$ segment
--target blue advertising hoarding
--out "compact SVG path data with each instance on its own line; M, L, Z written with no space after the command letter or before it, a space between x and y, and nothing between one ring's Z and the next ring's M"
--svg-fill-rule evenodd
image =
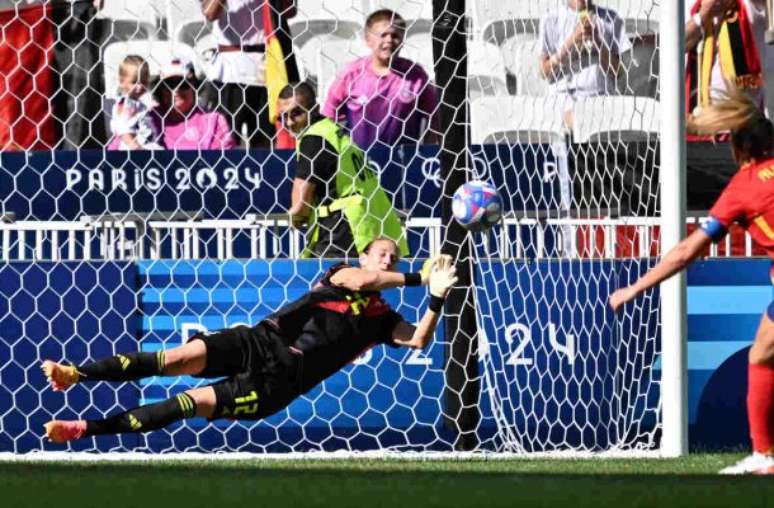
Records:
M203 213L203 218L242 218L246 213L265 214L285 212L289 205L292 179L295 173L294 151L133 151L129 152L85 150L20 153L5 152L0 154L0 213L13 212L17 220L76 220L85 215L187 211ZM558 184L553 156L547 146L487 146L472 146L471 156L475 177L491 181L501 189L506 210L541 210L558 207ZM413 217L439 216L441 185L437 146L405 146L394 150L378 149L369 152L369 163L379 175L382 185L392 197L395 208L410 210Z

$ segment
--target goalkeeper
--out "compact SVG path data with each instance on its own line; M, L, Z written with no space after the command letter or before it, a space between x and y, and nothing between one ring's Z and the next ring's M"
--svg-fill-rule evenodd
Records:
M240 326L209 334L196 334L184 345L166 351L125 353L80 366L67 366L48 360L41 365L54 390L64 390L79 382L112 381L131 381L153 376L171 376L188 375L205 378L227 377L208 386L190 389L164 401L135 408L102 420L51 421L45 424L45 432L49 440L60 443L95 435L153 431L179 420L196 416L208 418L259 419L274 414L358 357L364 350L381 343L396 347L424 348L429 342L435 330L446 293L457 280L451 257L444 254L427 261L421 273L397 273L395 269L398 258L398 247L393 240L381 237L371 241L359 258L360 268L342 263L333 267L301 298L281 308L253 327ZM416 326L408 323L382 299L380 291L384 289L428 284L431 296L429 308Z

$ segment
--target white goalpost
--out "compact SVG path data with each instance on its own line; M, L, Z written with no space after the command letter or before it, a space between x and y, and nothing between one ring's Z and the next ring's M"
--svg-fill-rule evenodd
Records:
M684 1L661 4L663 25L661 36L661 70L662 151L661 168L677 168L677 171L662 171L661 197L663 222L662 227L662 253L679 243L685 234L686 186L685 159L685 144L682 140L685 132L685 97L683 92L684 62ZM661 450L663 456L672 457L685 455L688 450L687 383L686 276L682 273L662 283L662 308L670 311L662 313L662 368L663 432Z
M686 234L683 0L598 0L588 16L606 36L577 45L547 78L540 63L564 41L563 23L575 23L566 0L295 0L296 14L287 20L300 78L315 87L321 105L332 97L349 62L370 58L362 28L369 14L383 7L401 14L407 25L400 54L409 64L401 70L391 112L426 100L425 89L434 91L436 102L416 133L409 118L398 125L400 143L375 142L361 147L401 219L411 253L400 262L399 271L418 271L425 259L442 252L453 254L466 275L448 300L433 344L421 351L376 346L277 413L261 421L188 419L155 432L92 437L62 445L47 442L40 429L50 419L99 419L209 383L192 377L152 378L130 383L80 383L63 393L51 391L38 368L44 358L81 364L126 351L155 352L184 344L194 333L256 323L306 292L337 259L302 259L306 232L294 228L287 214L297 161L294 149L278 148L279 132L266 133L273 146L247 148L248 125L233 131L235 146L114 151L109 136L120 61L130 53L146 59L151 75L159 75L173 59L192 60L197 108L229 117L216 90L226 61L238 52L224 44L196 0L166 0L157 4L105 0L104 11L83 20L95 30L94 76L79 91L56 79L75 70L83 44L72 50L70 66L50 65L51 81L32 81L51 114L34 119L41 134L26 145L13 126L0 126L15 136L0 158L0 459L21 460L67 456L79 460L200 457L399 457L412 458L546 456L680 456L688 453L685 277L680 274L613 315L606 300L612 290L634 280ZM448 219L453 187L464 180L484 180L496 187L504 203L503 221L485 233L465 233ZM54 106L68 93L72 99L102 97L95 109L79 104L67 119L86 118L90 136L54 146L45 125L66 139L70 132ZM338 111L345 126L360 114L376 133L379 119L367 118L369 102L384 99L386 87L367 95L356 78ZM430 300L425 287L384 291L386 301L409 322L418 322ZM0 13L23 20L22 35L40 2L0 2ZM602 67L596 93L578 93L583 82L566 76ZM187 117L178 125L182 139L201 140L209 134ZM54 36L47 59L62 57ZM245 102L257 117L264 105ZM427 83L415 84L419 65Z

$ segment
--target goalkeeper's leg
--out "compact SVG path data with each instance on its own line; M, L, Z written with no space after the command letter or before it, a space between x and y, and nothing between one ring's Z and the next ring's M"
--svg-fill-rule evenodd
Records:
M122 353L117 355L80 366L65 365L49 360L43 361L41 368L55 391L62 391L81 381L131 381L153 376L164 375L196 375L202 372L206 365L207 350L204 343L200 340L191 340L184 345L166 351L162 350L153 353L145 352L136 352Z
M176 421L197 416L211 418L214 413L216 405L216 398L215 391L211 385L186 391L164 401L135 408L102 420L53 420L44 425L46 435L51 442L60 443L96 435L146 432L162 428Z

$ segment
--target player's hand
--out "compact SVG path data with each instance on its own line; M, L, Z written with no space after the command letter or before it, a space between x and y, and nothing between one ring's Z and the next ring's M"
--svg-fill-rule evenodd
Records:
M458 280L456 273L456 268L450 255L441 255L434 265L429 278L429 290L431 295L442 298L445 298L449 290Z
M430 276L434 267L444 255L440 254L428 259L423 263L420 273L422 285L427 285L429 282Z
M633 290L631 286L626 286L628 287L618 289L610 295L609 299L609 303L613 311L616 312L626 303L627 303L636 297L637 293Z

